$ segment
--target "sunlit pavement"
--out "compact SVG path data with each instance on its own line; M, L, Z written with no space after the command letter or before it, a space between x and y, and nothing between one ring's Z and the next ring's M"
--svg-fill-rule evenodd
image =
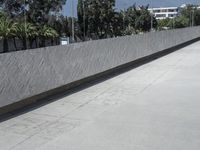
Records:
M8 120L0 123L0 149L3 150L95 150L200 150L200 41L193 44L173 53L120 75L108 80L61 99Z

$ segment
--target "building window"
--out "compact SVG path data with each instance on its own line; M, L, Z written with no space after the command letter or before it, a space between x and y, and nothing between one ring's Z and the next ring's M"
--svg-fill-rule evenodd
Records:
M160 13L162 11L158 10L154 10L154 13Z
M166 17L166 14L156 14L156 16L157 18Z
M169 9L168 12L177 12L177 9Z
M167 12L169 10L165 9L162 9L161 12Z
M169 14L168 17L176 17L178 15L174 14Z

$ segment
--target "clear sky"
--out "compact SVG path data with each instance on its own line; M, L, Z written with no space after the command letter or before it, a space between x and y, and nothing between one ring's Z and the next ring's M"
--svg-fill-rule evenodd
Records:
M183 4L195 4L200 5L200 0L116 0L116 7L119 9L127 8L129 6L133 5L135 3L138 5L145 5L150 4L151 7L157 7L174 6L179 6ZM63 14L68 15L66 16L70 16L72 14L71 7L72 1L74 1L74 5L75 15L76 13L77 0L67 0L66 6L64 7Z

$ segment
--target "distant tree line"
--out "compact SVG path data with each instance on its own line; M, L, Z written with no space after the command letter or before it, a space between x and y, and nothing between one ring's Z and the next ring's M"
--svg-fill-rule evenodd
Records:
M52 46L54 43L58 43L58 38L63 33L68 33L67 29L68 29L67 25L66 20L61 14L62 6L65 4L66 0L0 0L0 39L3 40L3 52L8 52L8 40L12 39L15 46L15 50L18 50L16 42L16 38L17 39L22 41L24 51L28 47L32 48L34 43L36 47L45 47L45 40L51 40Z
M150 31L151 28L157 28L157 22L154 16L152 16L148 10L148 5L146 6L141 6L138 8L135 4L127 9L122 11L117 11L115 8L115 0L78 0L78 4L77 8L78 16L77 22L78 22L77 34L83 39L87 38L91 39L95 38L99 39L118 36L134 34L140 32L145 32Z
M178 16L172 19L169 18L161 20L158 21L158 29L162 30L163 29L167 29L165 28L170 29L181 28L193 26L197 26L200 25L200 9L195 5L187 5L187 6L183 8L180 8L179 12L180 11Z
M174 19L156 20L155 16L148 11L149 5L145 6L137 6L134 4L126 9L120 11L116 9L115 4L116 4L115 0L78 0L77 11L77 17L66 17L62 15L62 8L66 1L67 0L0 0L0 38L3 42L3 52L8 52L9 48L8 44L8 40L12 40L15 50L19 50L16 43L16 40L20 40L24 49L35 47L45 47L45 40L51 41L51 45L59 44L59 38L63 36L72 37L72 30L73 30L75 41L81 41L113 37L136 34L150 31L151 30L159 30L175 28L179 28L196 25L200 25L200 11L195 5L189 5L185 8L181 9L180 15ZM74 28L72 28L72 23L74 24Z

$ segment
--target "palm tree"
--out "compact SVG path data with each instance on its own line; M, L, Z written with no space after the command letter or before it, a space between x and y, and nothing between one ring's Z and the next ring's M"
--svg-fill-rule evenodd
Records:
M5 17L5 16L4 12L0 10L0 18Z
M15 23L11 20L5 17L1 17L0 20L0 38L3 39L3 52L8 52L9 48L8 43L8 39L14 36L15 35L16 27L16 23Z
M18 23L16 26L16 36L21 40L23 44L23 48L24 50L27 49L27 40L31 40L37 36L38 34L36 26L32 25L34 24L28 23ZM31 45L30 47L32 47Z
M29 28L28 39L29 39L30 47L31 48L33 48L33 42L35 41L36 48L37 46L38 48L37 43L37 38L39 34L39 33L36 26L32 25L32 28Z
M56 30L46 25L45 25L40 29L39 34L41 42L40 45L41 47L45 47L45 40L47 39L51 39L52 40L58 37L59 37L59 35Z

